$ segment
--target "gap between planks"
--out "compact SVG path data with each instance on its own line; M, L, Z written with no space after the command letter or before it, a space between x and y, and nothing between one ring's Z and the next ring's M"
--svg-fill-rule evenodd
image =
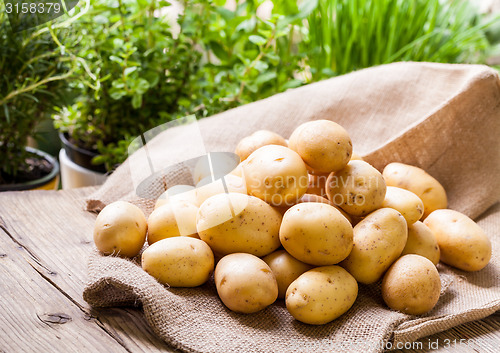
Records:
M130 308L124 309L119 308L99 310L89 309L83 300L81 295L86 278L87 260L91 245L91 227L95 217L82 209L82 201L93 189L66 191L44 191L13 193L1 193L0 198L0 212L4 219L0 218L0 226L16 247L25 251L24 260L28 263L38 276L55 288L78 308L83 315L94 320L93 324L97 325L118 343L127 351L156 352L171 352L175 350L154 335L139 310Z

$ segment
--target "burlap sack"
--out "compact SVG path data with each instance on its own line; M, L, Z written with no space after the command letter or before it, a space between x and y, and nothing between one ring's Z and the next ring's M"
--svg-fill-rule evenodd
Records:
M142 305L147 321L158 335L173 346L189 352L304 352L343 351L376 352L473 320L485 317L500 309L500 260L497 255L500 248L500 83L496 71L484 66L454 65L422 63L397 63L360 71L293 90L201 120L199 125L207 151L233 151L239 139L258 129L269 129L288 137L296 126L303 122L316 119L329 119L337 122L347 129L353 141L354 149L380 170L389 162L398 161L422 167L443 183L448 193L450 207L477 219L492 241L494 254L489 266L476 273L468 273L440 264L439 269L445 289L436 307L426 315L412 316L389 310L382 301L378 285L360 285L358 300L348 312L330 324L319 326L305 325L291 318L281 300L259 313L248 315L236 314L227 310L218 298L212 282L195 289L166 289L130 261L91 253L89 265L89 280L83 296L92 306ZM136 197L130 173L130 162L126 161L88 201L88 210L98 210L112 201L123 199L136 203L149 214L155 201ZM167 164L182 157L191 146L182 129L164 132L154 140L148 150ZM190 181L187 174L170 172L152 188ZM147 168L147 161L134 161L133 168Z

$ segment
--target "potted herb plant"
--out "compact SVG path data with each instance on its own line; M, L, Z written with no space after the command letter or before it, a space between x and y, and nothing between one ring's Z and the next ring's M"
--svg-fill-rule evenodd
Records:
M60 154L62 166L63 187L74 187L94 184L103 181L99 174L109 171L126 159L128 143L141 133L183 114L182 108L190 104L190 83L197 64L199 55L181 34L176 39L160 10L169 5L166 1L152 0L96 0L91 3L89 11L71 25L71 33L62 44L67 50L80 59L76 62L75 77L72 84L78 96L73 104L62 109L55 116L55 127L60 130L64 148ZM71 174L72 178L66 178L66 174Z
M66 57L60 51L58 46L54 41L48 27L17 32L12 32L5 11L1 10L0 15L0 165L0 191L13 190L42 189L54 189L58 187L59 165L56 159L48 154L36 149L26 147L28 137L34 137L36 125L40 122L49 118L56 105L61 106L67 91L67 87L65 81L72 73L66 64Z

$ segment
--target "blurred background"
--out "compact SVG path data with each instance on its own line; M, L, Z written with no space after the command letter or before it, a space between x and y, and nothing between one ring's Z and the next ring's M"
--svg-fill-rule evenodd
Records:
M133 138L157 125L191 114L201 118L284 91L367 67L401 61L424 61L450 63L484 64L500 70L500 0L210 0L192 1L138 0L82 0L69 13L35 28L15 33L10 28L4 4L0 3L0 190L60 187L58 159L61 163L63 187L68 188L102 183L110 172L126 158L127 147Z

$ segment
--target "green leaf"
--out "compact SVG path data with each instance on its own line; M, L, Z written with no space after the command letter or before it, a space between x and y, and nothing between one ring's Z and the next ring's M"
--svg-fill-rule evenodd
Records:
M262 45L266 43L266 39L258 35L252 35L248 37L249 41L257 45Z
M224 49L220 43L213 41L211 41L209 45L214 55L222 61L226 61L229 59L229 55L228 54Z
M132 90L134 90L136 94L142 95L143 94L148 90L150 86L148 81L147 80L143 78L140 78L131 82L131 86Z
M142 105L142 94L134 94L132 98L132 107L135 109L137 109L141 107Z
M254 16L250 18L241 22L235 29L236 33L238 31L245 31L243 32L249 33L253 31L255 29L257 22Z
M259 60L255 63L254 67L257 71L262 72L268 69L269 67L269 65L265 62Z
M283 91L289 89L298 87L302 85L303 83L303 81L296 79L292 79L281 86L280 89Z
M138 69L137 65L132 67L127 67L124 71L125 76L127 76Z
M277 76L278 75L274 72L267 72L258 76L256 80L254 81L256 85L261 85L267 82L276 78Z

